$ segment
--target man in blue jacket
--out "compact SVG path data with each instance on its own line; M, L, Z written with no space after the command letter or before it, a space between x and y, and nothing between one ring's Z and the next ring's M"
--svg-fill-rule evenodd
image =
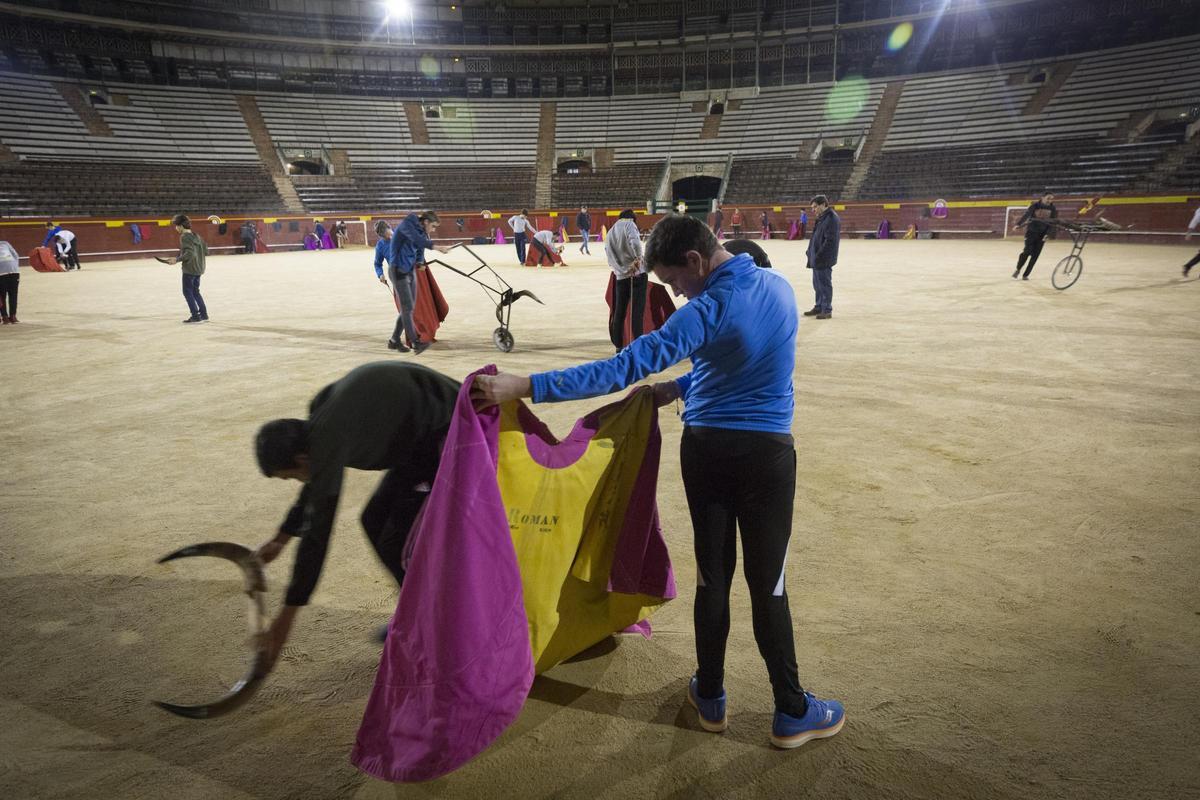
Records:
M792 524L796 463L792 434L795 346L798 318L793 289L779 272L758 268L749 254L733 255L720 247L713 233L700 219L672 214L657 223L645 245L644 262L660 280L689 300L659 330L643 335L609 359L529 376L476 376L470 393L477 406L484 407L524 396L541 403L607 395L690 357L693 370L677 379L653 386L658 405L684 398L681 470L693 526L698 576L694 613L698 669L689 684L689 701L697 710L701 727L716 733L727 727L723 678L726 643L730 627L729 594L736 566L736 531L741 530L745 577L750 589L754 635L772 683L776 711L771 732L771 742L780 749L797 747L812 739L834 736L843 726L844 710L838 701L819 699L800 688L784 571Z
M449 249L435 245L432 237L440 223L435 211L426 211L420 214L410 213L399 225L392 236L388 266L388 271L400 310L392 336L387 343L389 348L401 352L410 350L401 341L401 333L405 334L415 353L420 354L429 347L429 343L420 341L413 320L416 293L415 272L417 265L424 262L424 248L434 249L445 254Z
M812 279L815 292L815 303L813 308L805 312L803 316L811 316L821 320L832 318L832 268L837 263L840 234L840 219L830 206L826 195L817 195L812 198L810 208L815 218L813 229L807 251L807 267L812 270Z

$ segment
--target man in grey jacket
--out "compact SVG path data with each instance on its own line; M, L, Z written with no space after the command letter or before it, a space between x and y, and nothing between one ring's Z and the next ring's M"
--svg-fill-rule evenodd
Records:
M609 265L615 275L612 316L610 320L610 338L618 353L623 349L623 337L626 314L630 313L631 337L635 339L642 335L644 311L647 293L648 275L642 263L642 246L640 232L636 224L634 212L630 209L624 209L619 215L618 220L608 232L605 242L606 253Z
M832 268L837 263L840 234L840 219L830 206L826 195L817 195L812 198L810 208L815 219L811 237L807 250L807 267L812 270L812 275L815 297L814 307L803 314L818 319L829 319L832 315Z

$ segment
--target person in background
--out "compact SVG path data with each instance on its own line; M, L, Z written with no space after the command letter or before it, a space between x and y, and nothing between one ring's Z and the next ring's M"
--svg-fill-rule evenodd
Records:
M1185 241L1190 241L1197 228L1200 227L1200 207L1198 207L1188 226L1188 231L1185 237ZM1188 277L1191 268L1200 262L1200 252L1183 266L1183 276Z
M529 376L505 374L475 376L470 392L477 409L524 397L539 403L591 398L614 392L689 358L693 369L681 378L653 385L655 402L660 407L681 398L685 403L680 451L680 470L691 517L698 579L693 610L697 668L689 683L688 702L697 709L700 726L711 733L726 730L725 655L731 620L729 598L735 573L739 532L752 612L754 637L770 678L776 708L769 739L776 748L795 748L811 740L835 735L842 729L846 715L841 702L816 698L800 686L785 570L793 524L797 458L792 434L798 318L794 291L782 274L756 267L748 255L734 256L724 250L704 223L690 216L670 215L658 222L646 243L644 259L658 279L689 300L660 329L646 334L611 358Z
M15 324L19 322L16 315L19 283L19 256L10 243L6 241L0 240L0 324Z
M523 265L525 262L526 254L527 232L531 226L528 216L528 209L522 209L519 213L509 218L508 223L514 234L514 241L516 248L518 259L518 264Z
M79 270L80 266L77 249L76 235L71 231L60 227L55 235L56 255L68 270Z
M182 291L191 313L188 319L182 320L186 324L207 322L209 318L205 303L200 293L200 280L205 271L208 249L205 241L192 231L190 218L183 214L178 214L171 220L180 236L180 251L178 256L169 260L169 264L180 263L182 272Z
M554 254L563 252L564 245L556 245L554 241L554 234L552 230L537 231L533 236L530 242L532 247L539 252L539 263L544 261L551 265L555 264ZM564 266L568 265L560 259L560 263Z
M385 220L380 220L375 223L375 228L378 238L375 248L374 267L377 278L384 286L388 286L388 281L384 274L384 265L389 259L393 234L391 227Z
M832 315L832 268L837 264L840 235L840 219L830 206L826 195L817 195L812 198L810 208L816 219L807 252L807 267L812 270L812 278L815 294L815 304L811 310L804 312L804 316L811 316L821 320L830 319Z
M247 219L240 228L240 236L242 243L244 254L254 254L256 249L255 242L257 235L254 223Z
M41 246L45 247L50 246L51 243L55 238L57 234L62 228L53 222L49 221L44 224L47 232Z
M743 219L740 209L735 207L731 216L731 224L733 232L733 238L740 238Z
M623 349L623 337L626 314L630 314L631 342L641 336L643 331L645 305L647 293L648 274L642 262L642 242L632 209L625 209L619 215L618 220L609 232L605 242L607 260L614 274L613 309L610 325L610 339L618 353Z
M768 240L771 238L770 219L768 212L763 209L760 219L760 224L763 240Z
M416 289L415 272L417 265L424 262L424 249L429 248L447 254L448 249L435 244L432 237L440 224L437 214L431 210L420 214L410 213L400 224L392 236L390 254L388 260L388 270L399 311L392 336L387 343L389 349L405 352L409 349L401 341L402 334L406 336L414 353L420 354L431 345L419 339L413 319L416 302Z
M590 255L589 245L591 225L591 218L586 206L582 206L577 216L576 221L582 240L580 251L582 253Z
M345 248L347 245L347 229L344 221L338 220L334 227L335 238L336 246L339 248Z
M1024 246L1012 276L1015 280L1019 275L1028 258L1028 264L1021 278L1027 281L1042 250L1046 239L1051 231L1051 224L1045 220L1058 218L1057 209L1053 202L1054 194L1047 192L1031 204L1013 228L1014 232L1028 225L1025 234Z
M808 220L808 212L802 209L800 214L799 225L799 239L803 240L806 236L806 232Z

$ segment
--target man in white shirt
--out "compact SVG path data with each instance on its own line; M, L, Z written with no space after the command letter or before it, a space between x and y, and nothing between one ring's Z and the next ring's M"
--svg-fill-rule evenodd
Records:
M620 212L618 220L608 232L605 242L606 255L615 278L612 316L610 320L610 338L618 353L623 349L624 325L627 312L630 316L631 340L642 336L648 277L646 270L642 262L642 244L634 213L630 208Z
M535 233L531 241L532 246L539 254L539 264L544 260L547 264L552 265L556 263L555 256L563 251L564 247L560 245L555 245L553 231L547 230L543 230ZM566 265L560 258L559 263Z
M80 269L80 264L77 251L75 234L67 229L60 229L55 236L55 242L57 249L57 254L68 270L75 269Z
M518 263L522 265L525 263L526 254L527 232L531 224L527 218L528 210L523 208L520 213L508 219L508 224L514 234L514 239L518 257Z
M1200 225L1200 207L1198 207L1191 220L1188 226L1188 232L1185 237L1185 240L1191 240L1193 234ZM1198 254L1183 266L1183 276L1187 277L1191 268L1200 262L1200 253L1196 253Z

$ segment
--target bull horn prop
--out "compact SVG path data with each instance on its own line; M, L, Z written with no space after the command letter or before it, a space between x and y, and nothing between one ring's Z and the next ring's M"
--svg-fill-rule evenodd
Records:
M186 557L205 556L221 558L234 562L242 571L245 592L249 598L249 627L253 650L253 659L248 671L224 696L212 703L186 706L159 701L152 701L159 707L173 714L194 719L206 719L222 716L246 704L254 695L269 672L264 634L266 630L265 595L266 587L262 561L251 551L242 545L224 542L213 542L188 546L162 557L157 563L162 563Z

